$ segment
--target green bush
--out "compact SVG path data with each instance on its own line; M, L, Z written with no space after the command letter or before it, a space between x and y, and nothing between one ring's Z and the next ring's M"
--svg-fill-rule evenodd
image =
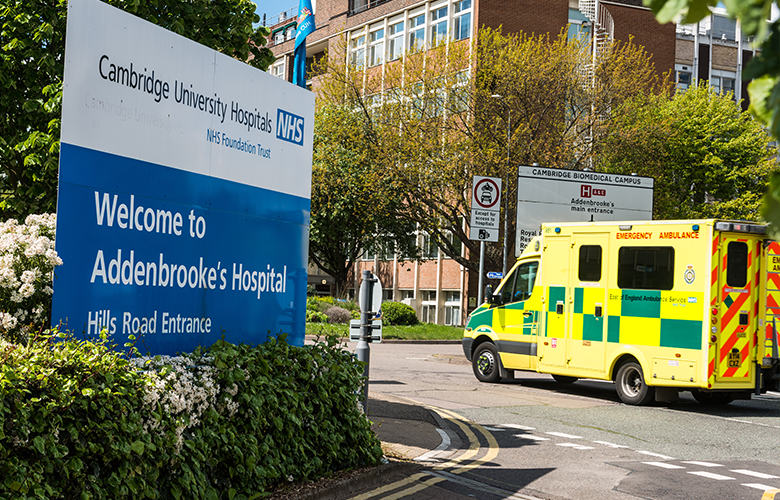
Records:
M381 447L357 403L356 394L361 386L362 367L332 339L312 346L294 347L273 339L257 348L218 341L209 349L182 356L127 360L104 340L93 342L42 335L23 345L0 343L0 498L166 499L219 498L247 500L288 481L313 479L331 471L378 463L382 455Z
M312 309L306 309L306 322L313 323L327 323L329 319L327 315L322 312L317 311Z
M413 308L406 304L399 302L383 302L381 308L382 315L381 316L384 324L400 326L409 326L418 324L419 321Z

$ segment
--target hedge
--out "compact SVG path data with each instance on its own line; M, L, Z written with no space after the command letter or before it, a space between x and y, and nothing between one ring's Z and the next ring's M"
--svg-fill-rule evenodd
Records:
M23 346L0 341L0 499L52 498L109 499L125 498L243 500L257 498L284 483L317 478L332 471L376 464L382 459L381 446L356 402L363 368L332 339L312 346L294 347L273 339L261 346L233 345L220 340L207 350L173 358L126 359L105 337L95 343L55 333L38 336Z

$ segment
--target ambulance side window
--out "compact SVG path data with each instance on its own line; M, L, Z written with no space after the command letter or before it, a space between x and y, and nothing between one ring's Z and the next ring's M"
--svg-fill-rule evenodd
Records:
M674 265L674 247L631 247L620 247L618 257L618 287L633 289L668 290L673 289Z
M744 242L729 242L727 252L727 274L726 279L728 287L743 288L747 285L748 275L748 245Z
M538 268L538 262L527 262L519 266L502 289L502 300L504 304L527 300L531 296L533 289Z
M602 266L602 250L600 245L582 245L579 251L579 262L578 277L581 282L597 282L601 280Z

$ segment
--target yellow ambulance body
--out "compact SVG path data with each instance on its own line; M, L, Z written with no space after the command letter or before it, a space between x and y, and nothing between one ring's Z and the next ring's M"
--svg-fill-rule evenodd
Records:
M676 401L680 391L691 391L699 402L725 403L778 388L777 318L780 313L780 244L767 239L765 224L715 220L661 221L560 223L543 224L541 235L533 239L495 292L486 291L487 300L470 315L462 345L478 379L487 383L512 378L516 369L552 374L557 381L568 384L580 378L614 380L619 397L627 404L645 404L653 400Z

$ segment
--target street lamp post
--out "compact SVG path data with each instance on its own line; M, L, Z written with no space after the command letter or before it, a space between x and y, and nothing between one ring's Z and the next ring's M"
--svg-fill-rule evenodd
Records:
M508 221L509 217L508 208L508 199L507 192L509 184L509 171L511 170L510 153L511 123L511 109L502 95L496 94L492 94L492 98L500 99L506 108L508 113L507 126L507 142L506 146L507 150L507 177L504 184L504 225L503 258L502 274L505 277L507 273L508 263L508 251L509 247L508 232Z

